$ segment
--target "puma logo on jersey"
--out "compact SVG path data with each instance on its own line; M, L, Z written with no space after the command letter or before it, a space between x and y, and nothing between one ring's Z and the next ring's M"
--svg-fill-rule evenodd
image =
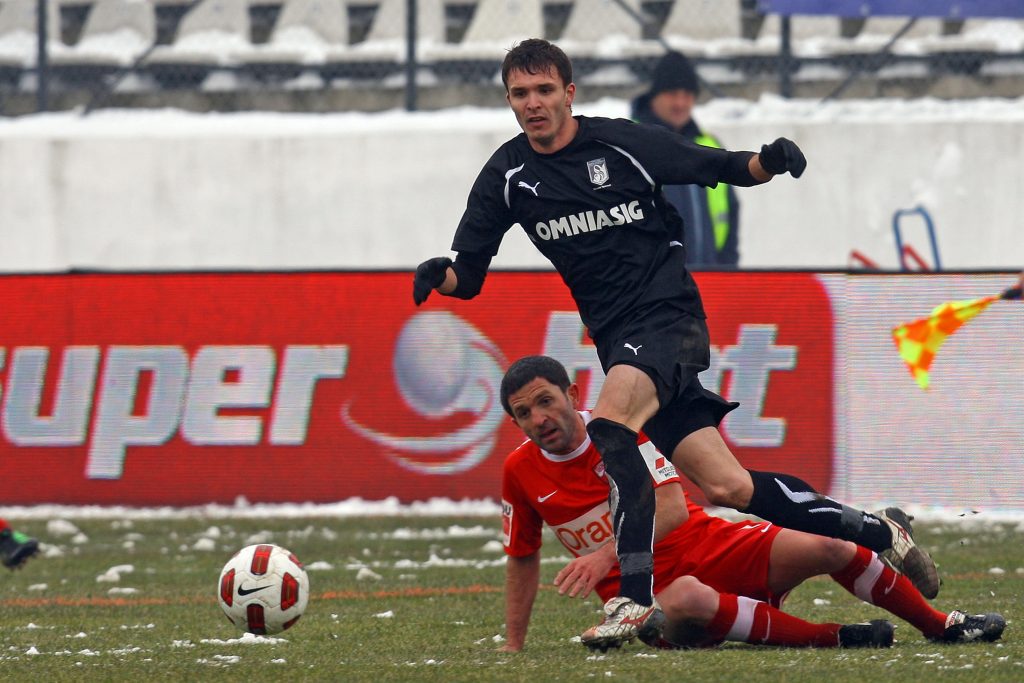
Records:
M541 181L538 181L532 186L523 181L519 181L518 187L530 190L534 195L535 197L539 196L537 191L537 187L538 187Z
M638 355L638 353L639 349L643 346L642 344L638 346L635 347L628 343L624 343L624 348L627 348L634 352L634 355Z

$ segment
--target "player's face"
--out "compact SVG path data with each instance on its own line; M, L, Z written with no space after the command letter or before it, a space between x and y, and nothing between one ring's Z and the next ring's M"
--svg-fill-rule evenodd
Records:
M651 107L654 114L662 121L674 129L679 130L690 120L695 100L694 93L681 89L659 92L651 101Z
M513 420L529 439L547 452L559 455L568 454L580 446L585 438L585 426L582 418L576 409L579 393L577 385L573 384L564 392L557 386L542 378L536 378L508 397L512 411Z
M572 117L571 110L576 85L563 83L555 68L551 67L546 72L531 74L519 69L512 70L508 75L507 99L530 143L534 150L543 153L552 153L568 145L576 135L577 123Z

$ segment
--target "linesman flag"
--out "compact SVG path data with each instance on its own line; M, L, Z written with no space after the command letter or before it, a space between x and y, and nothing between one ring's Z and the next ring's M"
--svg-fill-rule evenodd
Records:
M898 326L891 331L901 357L905 361L918 384L923 389L927 389L930 382L929 369L936 354L946 338L983 311L994 302L1001 299L1020 299L1022 294L1020 286L1006 290L999 295L988 296L972 300L946 302L936 307L928 317Z

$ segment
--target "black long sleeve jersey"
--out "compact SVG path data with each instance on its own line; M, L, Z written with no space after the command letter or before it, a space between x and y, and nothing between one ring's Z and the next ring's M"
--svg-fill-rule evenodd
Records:
M703 306L695 283L685 267L685 250L679 240L682 230L680 215L662 198L661 184L697 184L710 187L727 180L734 184L755 184L754 178L738 183L736 176L722 177L737 168L735 153L691 144L682 137L660 128L623 119L577 116L579 130L571 144L552 154L536 153L523 133L504 144L490 158L475 181L451 248L455 251L493 258L507 229L518 223L543 255L550 260L571 291L583 322L596 338L603 330L655 305L669 302L685 311L704 317Z

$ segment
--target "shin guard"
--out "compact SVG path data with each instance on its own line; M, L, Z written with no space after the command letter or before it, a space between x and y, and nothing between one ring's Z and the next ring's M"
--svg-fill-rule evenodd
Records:
M816 491L806 482L791 475L749 470L754 486L752 498L745 512L790 529L851 541L877 551L886 550L891 544L891 532L876 516L842 504Z
M637 445L637 433L622 424L602 418L597 418L588 423L587 430L604 463L610 486L609 502L612 514L617 554L621 573L620 594L642 605L652 605L653 575L653 543L655 500L652 479Z

